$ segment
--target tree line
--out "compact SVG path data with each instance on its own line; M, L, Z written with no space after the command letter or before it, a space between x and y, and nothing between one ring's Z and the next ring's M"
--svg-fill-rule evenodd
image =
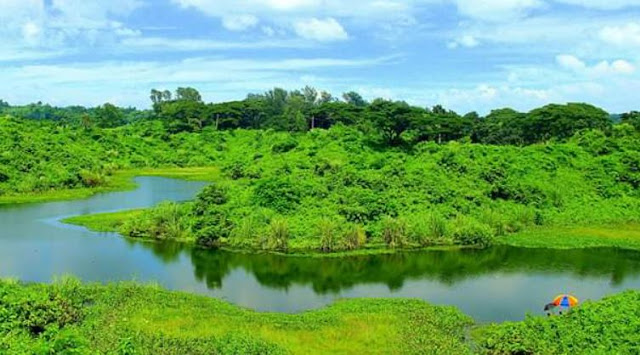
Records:
M318 128L326 129L338 124L357 127L366 132L377 133L386 145L398 145L432 141L440 143L464 139L476 143L504 145L528 145L553 139L564 140L585 129L598 129L608 133L617 121L640 130L640 112L634 111L620 115L611 115L602 109L586 103L550 104L525 113L508 108L494 110L484 117L474 112L461 114L438 105L431 107L412 106L403 101L393 101L379 98L369 102L356 92L346 92L340 98L308 86L302 89L290 91L280 88L275 88L261 94L250 94L243 100L218 103L205 103L197 89L189 87L180 87L175 91L151 89L150 96L153 110L137 110L133 108L120 108L108 103L95 108L77 106L58 108L40 103L23 106L12 106L0 100L0 114L25 118L54 120L65 124L80 125L86 127L112 128L142 120L161 120L169 133L196 132L206 127L213 127L218 130L247 129L268 129L291 132L303 132Z

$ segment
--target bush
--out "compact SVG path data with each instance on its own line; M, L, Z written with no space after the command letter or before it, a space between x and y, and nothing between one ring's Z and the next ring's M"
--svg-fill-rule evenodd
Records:
M134 238L139 238L163 240L165 239L174 240L180 240L192 238L192 230L190 212L190 205L182 205L170 202L164 202L153 208L146 210L138 217L132 220L128 220L121 226L119 231L125 235Z
M351 224L353 225L348 226L342 236L343 243L346 250L354 250L358 249L362 247L366 244L366 234L364 230L361 226L356 224Z
M259 182L254 189L254 201L259 205L263 207L271 208L281 213L286 213L292 211L299 205L302 198L302 193L299 184L295 183L288 178L278 177L274 177Z
M288 250L288 246L290 235L290 230L287 221L284 219L273 219L270 224L265 238L262 243L263 249L279 251L285 252Z
M403 247L406 244L407 228L406 222L404 220L387 217L383 221L383 238L388 247L393 248Z
M277 143L272 146L272 152L275 153L285 153L290 151L294 149L298 146L298 141L292 138L293 137L289 137L285 140Z
M443 243L447 231L446 220L442 215L436 212L430 212L432 213L415 215L411 219L408 228L408 236L411 241L417 243L422 246L428 246Z
M454 220L453 235L454 240L459 244L469 246L488 247L492 245L494 236L492 228L485 224L479 222L472 218L460 215Z
M194 210L196 213L201 215L205 213L211 208L222 205L226 204L228 201L228 190L215 183L212 183L204 188L198 195L195 203Z
M79 283L71 280L65 280L54 287L31 289L27 291L18 285L0 281L0 332L21 329L26 330L31 336L38 336L49 329L61 329L80 321L84 315L82 308L83 304L87 299L83 292L79 291Z
M339 225L333 220L326 218L322 218L318 223L316 227L318 236L320 237L320 250L324 252L332 252L340 249L339 236Z

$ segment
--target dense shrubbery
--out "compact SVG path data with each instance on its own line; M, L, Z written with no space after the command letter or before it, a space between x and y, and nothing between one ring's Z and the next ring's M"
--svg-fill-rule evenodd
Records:
M68 280L50 285L23 284L0 280L0 354L272 354L295 353L362 353L376 351L381 353L512 354L553 354L578 353L601 354L634 354L640 352L640 293L630 291L595 302L587 302L574 309L568 314L546 318L529 316L523 321L481 326L473 332L473 339L465 338L472 320L451 307L431 306L418 300L355 300L343 301L324 309L294 315L259 313L239 308L211 298L169 292L153 287L145 287L132 284L96 285L81 285L76 281ZM277 268L259 265L256 270L278 273ZM344 265L343 261L336 260L335 266ZM320 272L316 266L312 272Z
M528 317L524 322L508 323L492 326L485 330L480 343L480 352L484 354L506 355L513 354L568 354L572 353L593 354L636 354L640 352L640 294L636 292L627 292L622 294L610 297L595 303L586 303L575 309L567 315L547 318L535 317Z
M523 115L510 110L495 111L485 119L472 114L461 117L440 107L426 110L379 99L368 105L349 95L349 102L313 101L313 91L294 93L275 91L237 103L220 104L233 108L233 116L215 105L215 123L195 119L179 110L183 104L199 112L199 94L186 88L172 101L167 94L154 93L155 121L142 119L123 127L106 129L68 125L57 122L0 118L0 195L38 193L54 189L93 188L108 185L115 171L129 168L219 166L223 174L218 184L206 189L193 204L177 205L163 204L121 227L124 234L134 237L192 240L207 248L225 245L278 250L305 249L333 251L385 245L391 248L454 244L487 246L494 238L532 226L583 223L629 222L639 220L640 142L633 113L625 116L625 124L613 125L604 111L588 105L550 105ZM242 127L270 128L297 124L274 121L296 119L313 116L313 127L331 127L298 134L271 130L215 130ZM474 144L469 142L528 144L543 141L547 143L527 146ZM244 116L246 110L267 115L258 121ZM298 114L290 106L303 98L300 103ZM195 133L188 129L190 122L198 125ZM105 106L99 111L113 111L113 107ZM164 106L177 111L169 115Z
M92 285L79 285L75 282L51 285L18 284L0 280L0 354L144 355L149 354L177 355L218 354L287 354L332 353L359 354L375 351L381 353L432 353L438 351L460 354L469 353L464 340L464 328L472 323L471 319L452 307L432 306L418 300L347 300L323 309L297 314L265 314L244 309L213 298L168 292L157 288L132 284ZM51 316L46 331L34 335L20 323L25 309L34 309L32 304L45 304L54 306L53 302L44 302L53 296L59 301L74 304L79 301L79 312L85 316L69 324L64 312L47 311Z
M584 137L599 134L595 131L580 133L568 142L523 147L479 145L453 142L446 144L422 143L409 151L400 148L380 149L367 144L367 136L352 128L334 127L328 130L315 130L303 135L258 131L210 132L192 135L195 141L206 137L215 142L224 142L225 148L214 156L213 164L223 166L238 165L261 173L257 175L237 174L235 169L226 170L218 183L204 190L195 202L174 207L182 213L178 224L184 233L204 246L227 246L284 251L288 250L313 249L327 252L384 246L392 248L458 244L463 245L489 246L495 238L531 227L638 221L640 202L637 184L639 138L635 133L616 130L615 135L605 136L598 142ZM287 152L274 153L272 146L287 139L297 139L297 147ZM155 213L164 214L161 225L171 221L171 209L161 205ZM153 210L132 224L144 229L153 214ZM612 147L604 154L601 149L592 150L596 145Z

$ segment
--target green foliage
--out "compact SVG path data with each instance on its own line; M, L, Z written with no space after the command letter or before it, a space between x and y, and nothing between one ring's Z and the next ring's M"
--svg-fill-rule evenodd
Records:
M401 103L379 100L365 105L353 94L346 95L352 103L339 102L311 88L292 92L278 89L237 102L207 105L190 90L177 95L154 90L155 120L137 120L116 128L84 128L55 122L0 118L0 201L26 200L57 192L83 191L83 196L119 183L119 172L126 169L218 167L223 174L214 176L216 183L203 191L194 203L161 206L122 223L122 232L132 237L186 240L207 247L274 248L259 241L267 237L272 219L284 220L288 227L287 250L337 250L365 247L357 233L351 235L343 225L357 224L367 233L369 246L408 247L456 244L486 246L490 240L539 226L555 226L638 222L640 214L640 136L628 123L612 126L601 110L585 104L551 105L525 114L506 109L495 111L485 118L472 114L461 116L438 105L428 110ZM304 117L306 133L240 129L298 125L300 113ZM319 232L318 222L323 216L341 225L332 233ZM537 124L545 127L539 136L530 136ZM196 122L187 118L200 114Z
M407 226L406 222L402 219L397 219L389 217L385 217L383 220L383 239L387 246L391 248L397 248L402 247L406 244L407 232Z
M356 250L362 248L367 243L367 238L365 230L359 225L355 224L352 224L347 227L343 233L342 237L345 250Z
M165 202L151 209L144 211L136 216L136 218L129 219L120 227L119 231L126 236L133 238L137 238L161 240L167 239L174 240L188 240L192 238L192 229L190 216L191 212L188 205L181 205L170 202Z
M285 252L288 250L290 237L291 233L288 223L285 219L278 218L271 221L263 241L262 242L262 248L267 250L271 250Z
M320 250L324 252L330 252L335 251L341 249L341 242L339 238L341 233L339 224L334 220L327 218L322 218L317 224L317 232L320 237Z
M271 208L281 213L285 213L290 212L296 208L300 203L302 198L303 192L301 189L299 184L286 177L273 177L261 180L257 183L254 189L254 200L257 205L264 207Z
M611 353L624 354L634 354L640 351L640 293L630 291L615 296L611 296L599 302L588 302L574 309L568 314L546 318L529 316L524 322L510 323L490 326L483 331L479 347L480 353L485 354L505 355L510 354L563 354L574 353L605 354Z
M458 243L462 245L467 245L485 247L490 246L493 242L494 236L494 232L491 227L483 223L481 223L470 217L460 216L453 220L452 235L453 239Z
M421 213L410 216L408 228L408 236L410 241L421 246L429 246L447 244L447 220L439 213L434 211L429 213Z
M461 354L470 353L464 339L465 328L473 322L453 307L432 306L418 300L355 300L341 301L329 307L300 314L261 313L244 309L213 298L165 291L155 287L141 286L130 283L105 285L61 286L22 284L0 281L0 295L11 294L15 301L10 303L0 302L0 309L13 314L26 302L33 299L46 299L52 294L61 293L64 300L75 299L76 295L90 295L91 299L79 297L79 305L83 318L59 328L51 326L39 335L33 336L15 324L5 323L5 318L0 317L0 354L105 354L130 355L153 354L177 355L216 354L293 354L328 353L361 354L373 351L381 353L429 353L440 352Z

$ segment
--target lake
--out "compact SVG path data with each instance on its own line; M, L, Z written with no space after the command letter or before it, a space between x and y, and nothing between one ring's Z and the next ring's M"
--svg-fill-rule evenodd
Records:
M138 190L100 194L84 200L69 201L0 207L0 277L14 277L24 281L48 282L62 275L73 275L85 281L104 282L126 280L157 283L167 288L217 297L241 306L262 311L296 312L323 307L341 298L364 297L388 297L419 298L434 304L454 305L478 321L522 320L526 313L542 314L541 308L558 293L571 292L582 300L595 299L631 288L640 289L640 252L611 249L558 250L517 248L501 246L480 250L431 251L334 258L289 257L266 254L247 254L197 249L174 243L151 243L128 240L113 233L98 233L59 222L63 218L78 215L147 207L166 200L181 201L192 199L206 183L154 177L137 177Z

